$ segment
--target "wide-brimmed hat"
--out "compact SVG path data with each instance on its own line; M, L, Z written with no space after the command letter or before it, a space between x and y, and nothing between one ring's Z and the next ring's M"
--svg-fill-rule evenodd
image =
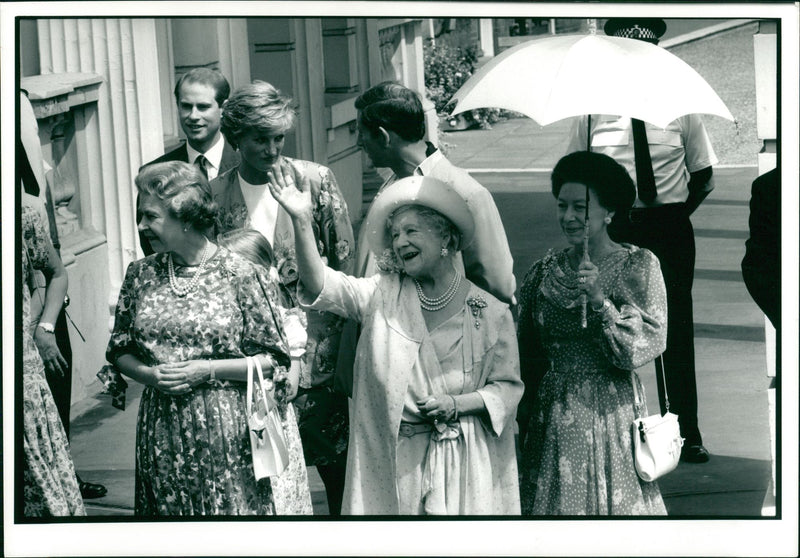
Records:
M659 18L611 18L604 24L604 31L606 35L636 39L656 42L666 32L666 24L664 20Z
M433 209L449 219L460 232L461 237L457 249L462 250L471 243L474 233L474 219L466 202L451 186L435 178L416 175L398 180L388 186L376 196L368 213L364 224L370 249L377 254L381 254L385 248L391 248L391 239L387 224L389 217L399 208L406 205L419 205Z

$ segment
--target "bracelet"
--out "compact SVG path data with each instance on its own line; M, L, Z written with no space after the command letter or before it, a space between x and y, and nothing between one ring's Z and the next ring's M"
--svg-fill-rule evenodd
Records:
M55 329L54 324L47 322L40 322L37 327L41 328L45 332L53 334Z
M454 412L453 421L458 420L458 409L456 400L454 396L450 395L451 399L452 399L454 408Z

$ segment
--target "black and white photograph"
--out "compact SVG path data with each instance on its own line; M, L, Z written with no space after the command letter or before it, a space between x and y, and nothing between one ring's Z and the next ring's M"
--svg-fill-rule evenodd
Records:
M798 551L798 257L800 9L796 3L442 2L105 2L0 2L2 102L3 555L12 556L518 555L523 556L796 556Z

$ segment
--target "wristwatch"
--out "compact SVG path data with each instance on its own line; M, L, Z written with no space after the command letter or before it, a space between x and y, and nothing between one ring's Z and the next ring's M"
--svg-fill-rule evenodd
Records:
M53 324L52 323L44 322L40 322L37 326L47 333L54 333L55 328Z
M608 298L605 298L601 307L596 309L593 305L591 309L595 312L600 313L604 313L611 307L611 303Z

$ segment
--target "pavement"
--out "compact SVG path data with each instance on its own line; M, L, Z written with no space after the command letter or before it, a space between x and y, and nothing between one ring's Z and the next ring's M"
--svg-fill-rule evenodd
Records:
M763 315L750 298L744 286L739 267L747 234L749 188L758 171L752 166L715 168L716 188L692 218L698 240L694 297L700 426L712 459L706 464L682 464L659 482L669 514L677 517L759 518L771 478L771 457ZM441 141L452 162L467 169L492 192L504 222L515 261L515 273L519 282L530 265L550 248L564 245L555 221L555 204L549 189L549 171L564 152L567 130L565 122L543 127L523 117L498 123L490 130L469 130L443 133ZM135 423L142 387L131 381L124 412L111 407L108 395L98 394L73 405L71 448L77 470L86 481L104 483L108 489L106 497L85 501L90 516L130 516L133 508ZM328 514L324 488L314 467L308 468L315 514ZM655 373L651 365L640 371L647 393L656 401Z

